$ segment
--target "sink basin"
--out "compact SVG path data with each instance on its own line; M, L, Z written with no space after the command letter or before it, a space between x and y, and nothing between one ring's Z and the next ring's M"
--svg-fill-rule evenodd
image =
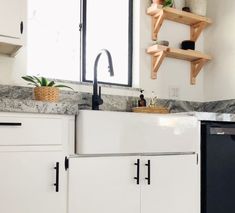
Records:
M115 112L105 111L95 111L83 110L79 112L77 119L77 129L76 154L109 154L132 153L153 153L192 152L196 152L199 148L200 135L199 122L195 117L184 115L175 115L171 114L167 115L145 114L139 113Z

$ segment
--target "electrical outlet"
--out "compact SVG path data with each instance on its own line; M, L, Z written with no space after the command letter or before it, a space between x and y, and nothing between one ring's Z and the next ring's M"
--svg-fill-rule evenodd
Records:
M175 86L170 86L169 89L169 98L172 99L179 99L179 87Z

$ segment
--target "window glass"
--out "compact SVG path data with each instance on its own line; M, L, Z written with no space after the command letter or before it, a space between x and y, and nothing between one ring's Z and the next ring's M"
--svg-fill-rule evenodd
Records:
M114 72L114 76L110 78L108 71L107 67L108 67L107 57L103 54L99 62L98 69L98 81L104 82L108 82L118 84L128 84L129 54L128 42L129 28L129 1L127 0L109 1L111 0L87 0L87 5L86 30L86 44L84 48L86 48L86 60L85 67L84 80L93 80L94 65L95 59L97 55L101 49L105 49L109 50L112 56L113 62Z
M80 1L76 0L28 0L28 15L27 38L27 67L29 75L38 75L52 78L79 81L80 55L80 34L79 30L80 16Z

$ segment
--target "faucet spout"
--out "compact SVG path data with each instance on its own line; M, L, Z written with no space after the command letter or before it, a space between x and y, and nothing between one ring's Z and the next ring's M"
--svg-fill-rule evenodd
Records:
M97 71L98 65L100 58L103 53L105 53L108 59L108 71L110 74L110 76L114 76L114 72L112 58L111 53L106 49L102 49L98 55L97 56L95 60L94 67L94 72L93 87L92 104L92 110L99 110L99 105L102 105L103 103L103 101L101 97L101 87L99 87L99 95L98 92L98 88Z

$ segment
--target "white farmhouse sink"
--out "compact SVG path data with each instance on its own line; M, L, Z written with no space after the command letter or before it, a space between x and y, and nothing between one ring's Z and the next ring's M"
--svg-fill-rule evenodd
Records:
M198 120L195 117L183 115L161 115L149 114L102 111L95 111L83 110L79 112L77 120L77 146L76 150L77 154L107 154L130 153L152 153L159 152L157 153L184 152L196 152L198 149L200 137L199 131L200 131Z

